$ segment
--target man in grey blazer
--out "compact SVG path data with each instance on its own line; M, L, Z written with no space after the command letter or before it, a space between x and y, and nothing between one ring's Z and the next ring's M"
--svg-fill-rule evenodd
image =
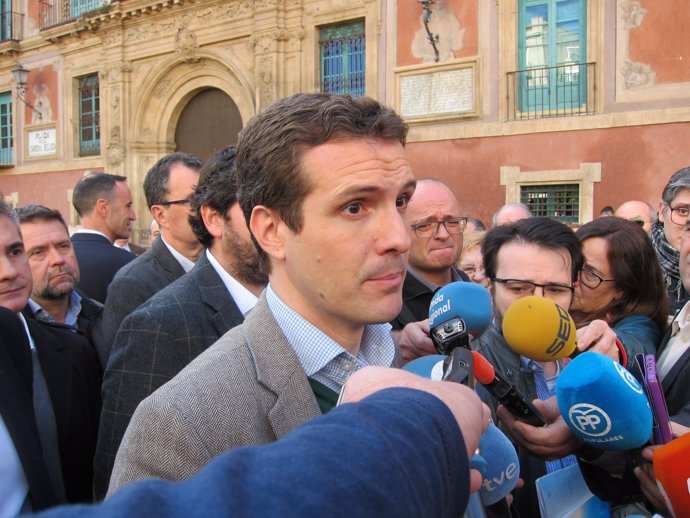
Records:
M257 251L252 242L237 199L237 185L234 167L235 147L230 147L214 155L203 167L198 187L191 200L192 212L189 222L199 240L206 248L191 271L159 292L123 320L115 339L109 364L105 374L102 393L104 400L95 465L96 469L95 485L98 498L104 496L117 450L131 417L139 402L173 377L228 330L240 324L256 303L258 296L267 283L267 276L258 267Z
M99 348L108 354L122 320L161 289L191 270L202 249L188 222L190 211L190 198L198 182L201 160L187 153L175 152L165 156L153 165L146 175L143 186L149 210L161 229L161 236L153 242L149 250L118 271L108 289L101 328L97 339Z
M366 365L392 366L397 360L388 322L399 313L402 303L401 293L410 241L402 216L416 185L404 148L407 126L392 110L371 99L329 94L298 94L274 103L248 122L240 134L236 160L240 204L258 249L260 262L268 266L270 283L243 324L232 329L174 378L141 403L134 414L117 455L109 492L133 480L152 477L179 479L192 475L215 456L233 447L275 441L305 421L333 407L348 375Z

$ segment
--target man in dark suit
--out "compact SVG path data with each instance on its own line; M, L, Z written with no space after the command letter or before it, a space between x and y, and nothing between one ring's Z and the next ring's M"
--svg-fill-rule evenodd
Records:
M469 281L468 275L454 267L462 251L463 237L467 219L462 216L458 200L450 188L441 181L434 179L421 179L408 205L407 210L403 216L411 241L409 256L409 262L403 287L403 305L399 314L391 323L403 359L408 361L427 354L437 354L431 341L427 322L429 306L434 293L441 287L455 281Z
M257 254L236 198L237 189L234 168L234 148L228 148L213 156L202 170L200 182L192 199L192 214L190 223L199 241L208 247L190 272L159 292L124 319L116 335L103 384L104 403L96 459L96 492L98 497L105 495L116 452L130 419L139 402L173 377L228 330L240 324L256 302L267 281L267 277L258 267Z
M96 348L95 336L101 322L103 308L101 304L75 289L80 276L79 267L67 227L59 211L38 205L30 205L16 209L20 224L24 244L32 272L33 284L32 293L29 303L23 312L26 317L53 323L60 323L82 332L89 340L92 346ZM97 350L100 359L102 354ZM100 367L105 368L103 361Z
M29 484L25 491L33 506L50 505L56 501L90 501L92 494L92 466L100 404L99 390L101 378L96 355L83 336L59 324L48 324L32 319L25 320L20 312L26 305L32 290L31 271L21 238L18 220L12 209L0 200L0 305L18 315L23 325L24 335L18 343L2 330L2 336L22 345L9 354L10 363L2 362L9 375L2 380L9 390L3 390L3 419L10 433L10 441L21 462L15 469L23 471ZM45 481L53 487L52 495L36 488L37 494L32 494L33 469L48 472ZM10 402L16 403L14 410L23 405L33 414L34 421L31 425L31 415L11 413L13 407ZM30 454L25 449L37 446L34 431L38 434L39 454ZM23 429L27 435L18 439L16 434ZM11 334L13 323L10 318L9 329ZM14 487L21 493L21 483ZM15 482L22 480L20 476L14 478ZM24 463L32 459L30 467Z
M160 228L160 237L153 242L151 248L119 271L110 285L99 340L101 347L109 352L118 329L123 319L156 293L192 269L202 250L202 246L192 231L188 220L190 213L190 199L198 183L201 160L187 153L175 152L165 156L153 165L146 175L143 186L149 210Z
M136 220L136 215L132 207L132 196L125 177L93 172L81 179L76 185L73 191L72 202L82 221L82 228L73 234L72 240L79 264L81 275L77 288L100 303L105 303L108 286L119 269L134 259L134 255L113 245L115 239L128 238L131 232L132 222Z

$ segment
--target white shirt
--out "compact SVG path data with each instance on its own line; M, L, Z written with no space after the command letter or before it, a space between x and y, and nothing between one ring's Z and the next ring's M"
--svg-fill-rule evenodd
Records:
M213 256L211 252L207 248L206 254L209 261L223 282L244 318L256 304L259 298L250 291L228 273Z
M180 265L187 274L193 267L195 263L180 253L165 241L161 233L160 237L162 241L170 252Z
M5 517L18 515L22 509L28 493L28 486L23 468L12 439L1 416L0 417L0 516Z
M686 303L672 323L671 337L659 358L657 364L659 380L662 381L677 361L686 351L690 346L690 303Z

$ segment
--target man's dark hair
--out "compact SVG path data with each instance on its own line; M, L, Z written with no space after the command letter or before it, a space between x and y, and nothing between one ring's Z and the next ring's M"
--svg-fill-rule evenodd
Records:
M680 191L684 189L690 189L690 167L686 167L679 170L672 175L665 187L662 193L662 199L665 204L669 205Z
M113 175L102 173L90 173L78 181L73 190L72 201L73 205L80 217L90 214L95 207L98 200L103 199L111 200L114 191L118 182L124 182L128 179L123 176Z
M646 232L636 223L617 217L597 218L582 226L575 234L581 242L591 238L601 238L607 241L607 256L615 286L623 292L623 296L608 307L603 313L610 313L616 320L632 314L648 316L657 323L661 332L667 327L668 301L662 274L655 250ZM606 315L591 315L591 320L604 317Z
M492 279L496 278L498 252L503 245L512 242L534 245L553 251L566 250L572 261L571 280L575 282L584 263L584 257L580 242L571 229L562 223L544 217L533 217L508 224L496 226L486 233L482 246L482 254L487 278Z
M33 204L15 209L20 224L27 223L32 223L38 220L47 222L52 221L57 221L62 224L68 234L70 233L68 227L59 211L40 205L33 205Z
M290 230L296 233L301 231L303 223L302 203L312 189L303 173L301 161L305 151L337 138L377 138L397 141L405 145L408 128L402 119L391 109L370 98L345 95L316 93L301 93L274 102L261 113L251 119L239 134L237 149L237 173L239 189L239 202L248 224L252 209L259 204L275 210ZM265 252L257 245L261 262L268 261Z
M191 199L191 205L192 213L189 217L189 223L197 239L207 248L213 244L214 237L209 233L204 224L200 210L202 205L206 205L224 216L237 199L237 179L235 165L235 155L236 149L233 145L218 152L208 159L202 168L198 185Z
M201 160L190 154L182 152L173 152L163 157L154 164L147 173L143 184L143 188L149 210L154 205L160 204L167 200L165 198L169 191L169 186L170 172L173 166L177 164L181 164L195 171L199 171L202 166Z
M0 217L6 217L10 219L17 229L21 236L21 234L18 217L14 209L5 200L4 195L0 192Z

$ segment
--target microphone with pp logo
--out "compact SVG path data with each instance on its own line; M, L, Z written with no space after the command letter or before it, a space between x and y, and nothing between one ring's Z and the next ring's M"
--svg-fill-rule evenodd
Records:
M643 445L649 440L652 433L652 412L643 388L630 372L618 363L606 356L595 352L583 352L572 360L557 378L556 387L557 402L561 414L573 433L585 443L597 449L608 451L623 451L637 448Z

